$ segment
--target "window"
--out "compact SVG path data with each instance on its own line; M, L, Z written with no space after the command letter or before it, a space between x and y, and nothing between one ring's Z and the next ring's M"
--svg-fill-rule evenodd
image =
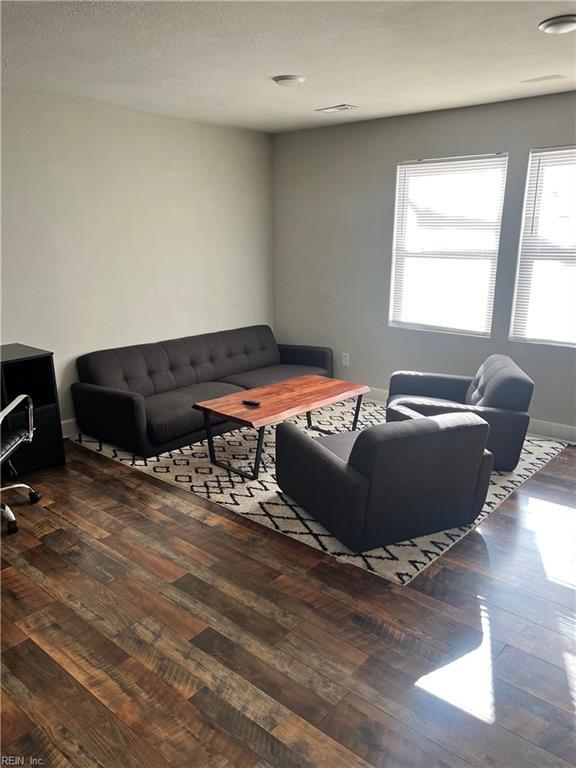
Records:
M576 147L531 150L526 187L522 231L517 270L513 317L510 339L572 345L576 344Z
M390 313L390 325L441 330L489 336L491 331L492 311L507 163L507 154L490 155L404 163L398 165Z

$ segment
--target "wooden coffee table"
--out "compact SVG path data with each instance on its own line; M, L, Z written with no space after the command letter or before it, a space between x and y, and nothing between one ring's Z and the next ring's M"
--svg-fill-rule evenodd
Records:
M323 432L327 431L312 425L311 410L354 397L357 398L352 425L352 431L357 427L363 395L369 391L368 386L330 378L318 375L309 375L235 393L214 399L198 402L193 407L203 412L211 463L250 480L257 479L260 467L265 428L306 412L308 426ZM211 414L258 430L258 436L254 468L252 473L245 472L217 459L215 453L211 420ZM258 407L249 406L244 403L245 399L260 402Z

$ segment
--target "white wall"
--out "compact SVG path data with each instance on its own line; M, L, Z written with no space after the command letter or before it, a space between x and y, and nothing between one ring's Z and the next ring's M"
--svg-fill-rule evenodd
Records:
M528 152L531 147L563 145L575 142L576 95L572 93L282 134L274 137L275 227L275 327L280 341L327 344L339 353L346 350L352 356L350 369L338 369L339 375L386 390L390 374L397 369L414 369L473 374L483 359L494 351L511 355L537 383L531 413L538 420L570 425L576 424L575 353L567 348L508 341L508 335ZM387 325L389 299L396 168L398 161L486 153L497 151L510 152L494 313L492 339L392 328Z
M272 320L272 305L270 137L262 134L143 114L120 108L48 94L29 94L3 91L2 160L3 268L2 343L20 342L54 351L64 420L73 416L68 387L75 376L75 357L90 350L175 337Z

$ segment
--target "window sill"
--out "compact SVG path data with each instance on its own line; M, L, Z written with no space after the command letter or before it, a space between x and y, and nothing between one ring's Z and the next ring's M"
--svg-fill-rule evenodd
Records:
M452 329L427 325L422 325L407 323L402 323L389 320L388 323L388 327L398 329L421 331L451 335L463 336L487 340L491 339L491 334L457 329Z
M576 348L576 344L568 342L564 342L547 340L518 337L509 336L509 341L515 343L522 343L535 345L556 347L575 350Z

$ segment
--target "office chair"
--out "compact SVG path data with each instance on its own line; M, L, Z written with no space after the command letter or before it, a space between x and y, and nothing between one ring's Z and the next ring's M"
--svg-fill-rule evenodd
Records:
M33 415L33 404L30 396L23 394L13 399L0 413L0 428L1 432L0 447L0 466L6 461L13 473L17 474L10 458L21 444L31 442L34 434ZM22 483L17 483L0 488L0 494L16 489L23 489L28 491L30 502L35 503L40 500L41 494L28 484ZM11 424L5 427L4 422L22 403L25 403L26 413L26 422L22 427ZM1 504L1 515L7 519L7 534L18 532L18 526L14 514L8 505L2 500Z

